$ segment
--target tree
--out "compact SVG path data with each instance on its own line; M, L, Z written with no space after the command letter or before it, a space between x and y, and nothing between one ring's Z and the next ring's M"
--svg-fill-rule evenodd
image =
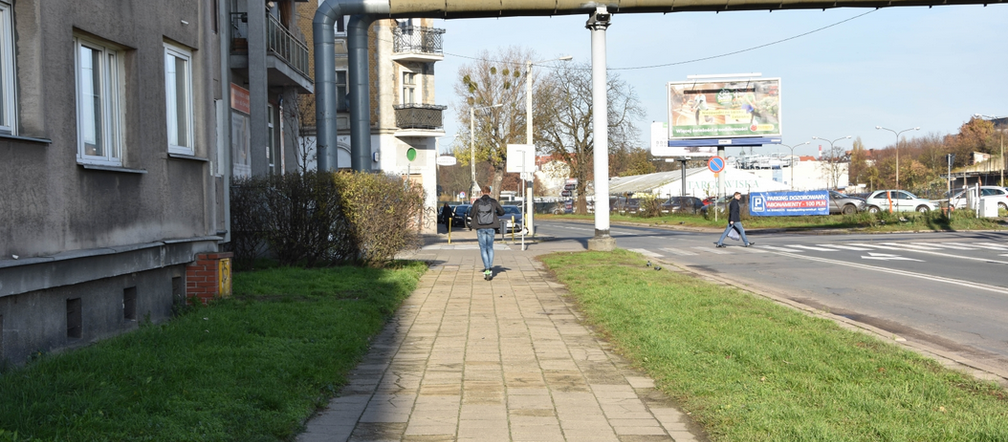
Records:
M586 186L593 177L594 134L592 127L593 116L592 105L592 84L590 64L564 63L553 71L553 81L547 84L554 88L548 93L537 94L537 106L541 106L546 116L537 120L536 133L537 146L542 146L545 152L561 159L569 165L572 177L577 179L576 195L576 212L582 214L587 213ZM609 154L616 152L629 152L637 143L637 132L633 124L634 119L643 117L644 113L632 88L612 72L607 77ZM607 195L596 195L596 198L607 198Z
M283 106L283 117L285 126L289 128L299 128L299 134L295 139L295 160L300 172L309 171L309 166L316 163L316 138L312 136L306 136L306 134L314 134L315 112L315 103L313 95L296 94L296 98Z
M507 48L493 55L483 50L472 64L463 65L458 72L458 80L454 87L456 94L464 99L457 104L457 120L460 124L460 135L455 138L454 148L455 154L461 164L468 167L470 155L470 137L472 137L477 164L485 160L490 167L493 196L499 198L506 167L506 144L524 144L526 136L525 89L526 74L524 68L526 60L535 59L535 53L527 49ZM540 100L542 84L533 78L533 96ZM469 133L471 108L476 108L475 113L473 133ZM543 121L538 108L535 104L533 109L535 121Z
M857 137L853 144L850 156L850 163L848 171L848 179L850 183L855 185L864 183L868 175L868 168L870 167L868 161L868 154L860 137Z
M827 178L828 187L836 190L839 186L839 179L847 170L850 160L849 154L840 146L835 144L822 156L821 166Z

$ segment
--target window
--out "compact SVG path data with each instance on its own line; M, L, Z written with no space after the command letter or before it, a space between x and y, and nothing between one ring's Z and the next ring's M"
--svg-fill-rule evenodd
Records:
M190 155L194 155L193 136L192 82L191 52L183 48L165 43L165 65L168 143L168 152Z
M0 133L14 135L17 124L15 116L16 103L14 78L16 71L14 61L14 53L12 25L12 8L8 3L0 2Z
M336 88L337 112L343 112L348 111L349 107L348 103L347 84L347 71L343 70L336 70Z
M123 94L123 69L121 52L107 45L77 36L75 40L75 59L77 94L78 144L78 161L86 163L121 166L122 162L122 111L121 98Z
M416 103L416 73L407 71L403 72L402 99L402 104L405 105Z

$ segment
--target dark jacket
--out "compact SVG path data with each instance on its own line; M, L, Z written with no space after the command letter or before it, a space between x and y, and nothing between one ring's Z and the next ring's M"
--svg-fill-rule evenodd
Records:
M729 222L741 222L740 213L740 203L738 199L732 198L732 199L729 205Z
M472 227L474 229L499 229L499 217L504 215L505 211L498 201L492 198L488 195L484 195L474 201L470 210L470 215ZM494 215L491 223L487 224L480 224L478 221L479 207L488 202L492 207L491 211L492 211Z

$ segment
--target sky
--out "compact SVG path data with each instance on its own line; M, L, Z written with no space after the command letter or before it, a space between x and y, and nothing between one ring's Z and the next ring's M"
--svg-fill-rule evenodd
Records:
M667 122L666 84L696 74L761 73L763 78L781 78L782 144L811 143L795 148L795 154L815 155L821 144L826 152L830 144L811 137L833 140L849 135L853 138L834 143L848 150L859 136L867 148L881 149L896 143L894 133L874 128L880 126L898 131L919 126L920 130L903 133L904 140L918 136L952 134L975 113L1000 117L1008 116L1008 60L1003 49L1008 41L1008 4L987 5L839 9L729 12L689 12L665 14L614 14L606 33L607 69L632 87L647 115L635 124L643 148L649 144L651 122ZM576 63L591 63L590 31L585 28L587 15L436 20L434 26L444 29L444 60L435 64L435 103L449 106L444 115L446 136L440 139L439 151L448 151L459 125L456 116L458 109L468 112L453 90L459 67L470 63L484 49L494 53L510 46L532 48L540 61L571 55ZM755 148L756 153L789 152L786 147L767 145ZM736 155L740 148L728 148L727 155ZM549 62L534 69L549 69Z

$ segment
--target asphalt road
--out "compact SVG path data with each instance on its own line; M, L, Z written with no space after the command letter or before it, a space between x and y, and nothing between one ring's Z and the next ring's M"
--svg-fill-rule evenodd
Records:
M932 349L943 355L1008 379L1008 232L964 232L865 234L823 234L746 231L754 247L743 248L741 242L726 240L726 248L714 248L720 232L700 232L651 227L613 225L610 232L619 247L702 274L730 280L735 284L869 325L922 348ZM538 221L538 234L585 243L594 235L594 225L580 222Z

